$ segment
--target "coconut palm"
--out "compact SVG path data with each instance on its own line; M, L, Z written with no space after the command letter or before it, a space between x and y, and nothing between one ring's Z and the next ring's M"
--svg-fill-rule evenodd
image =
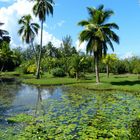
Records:
M87 42L87 47L86 45L87 52L91 52L92 51L94 55L95 66L96 78L96 82L98 83L100 82L99 75L99 70L98 65L99 61L103 54L106 55L108 47L109 45L114 52L114 49L112 41L119 43L119 38L117 34L112 30L115 29L119 29L118 25L115 23L107 23L108 19L115 13L111 10L104 10L104 6L102 5L101 5L97 8L93 8L89 7L87 8L88 10L89 16L88 20L84 20L78 23L78 25L82 26L85 28L84 30L80 32L79 39L81 43L85 41Z
M37 23L33 23L32 20L32 19L31 15L24 15L24 17L23 15L19 21L18 22L20 26L21 24L21 26L18 32L19 35L22 36L22 41L28 44L32 43L32 42L37 34L38 34L39 25Z
M40 77L40 71L41 55L42 46L43 34L43 25L46 19L46 15L51 15L49 14L53 15L53 4L54 4L53 0L30 0L35 2L35 5L33 7L33 11L34 15L38 17L41 22L41 31L40 46L38 60L37 73L36 78L39 79Z
M113 63L114 62L118 60L117 56L115 55L117 54L108 54L102 58L102 61L106 66L107 77L109 78L109 73L110 67Z
M0 37L3 37L3 35L7 35L8 33L6 30L0 29ZM0 22L0 26L4 25L2 24L5 24Z
M30 44L32 47L35 54L36 63L37 65L37 53L33 44L33 42L35 38L36 35L38 34L39 26L37 23L33 23L32 20L32 19L31 15L24 15L24 17L23 15L19 21L18 22L20 26L21 24L21 26L18 32L19 35L22 36L22 41L26 43L26 44Z
M8 31L1 29L0 30L0 42L5 41L9 43L10 41L10 37L7 35L9 34ZM0 26L4 25L5 24L0 22Z

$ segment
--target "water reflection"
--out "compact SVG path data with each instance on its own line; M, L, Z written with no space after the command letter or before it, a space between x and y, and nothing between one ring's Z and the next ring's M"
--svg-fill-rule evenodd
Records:
M38 113L40 115L45 115L45 110L42 100L43 100L41 92L42 92L42 89L39 87L37 87L37 93L38 93L36 106L35 115L36 117ZM44 99L50 98L49 97L48 91L47 94L46 93L44 97L46 97Z
M0 115L1 117L5 117L14 116L20 113L24 113L37 116L38 115L43 115L47 112L47 108L43 105L43 102L47 100L49 98L53 99L57 99L61 98L62 90L61 88L57 87L46 87L48 88L43 87L39 87L23 84L19 85L10 83L4 83L0 85Z

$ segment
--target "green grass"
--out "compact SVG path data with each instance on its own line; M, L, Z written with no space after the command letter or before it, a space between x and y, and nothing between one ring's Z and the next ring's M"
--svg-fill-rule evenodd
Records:
M19 79L24 83L29 84L46 86L59 85L69 85L78 87L85 88L93 90L122 90L129 91L140 92L140 80L137 75L131 74L115 75L111 74L109 78L106 77L106 74L100 74L100 79L101 83L100 84L96 84L95 81L95 74L86 74L85 79L81 79L77 80L76 79L67 77L59 78L54 77L50 74L46 73L43 75L42 75L41 79L35 79L35 76L34 76L30 74L22 74L14 72L6 72L0 74L1 77L15 77Z
M140 79L138 79L137 75L130 74L118 75L111 75L110 78L107 78L106 75L102 74L101 75L101 82L100 84L92 83L85 83L75 84L75 86L82 87L89 89L96 90L122 90L129 91L140 92Z

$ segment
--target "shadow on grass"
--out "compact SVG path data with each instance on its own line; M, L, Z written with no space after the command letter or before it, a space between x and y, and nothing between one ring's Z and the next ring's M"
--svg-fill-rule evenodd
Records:
M96 78L96 76L85 76L84 79L87 80L92 80Z
M112 85L127 85L132 86L133 85L140 84L140 80L131 81L125 80L126 81L115 82L111 82Z
M114 78L128 78L130 76L114 76Z

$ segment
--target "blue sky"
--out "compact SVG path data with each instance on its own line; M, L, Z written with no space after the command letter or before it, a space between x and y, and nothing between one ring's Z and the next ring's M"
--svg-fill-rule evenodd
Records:
M96 7L100 4L104 4L106 9L112 9L115 13L115 15L108 21L113 22L111 21L115 22L119 25L120 29L117 33L120 37L120 45L114 44L115 49L115 53L116 53L121 57L127 56L136 55L140 56L140 25L139 27L140 19L140 4L139 0L87 0L55 0L54 14L52 18L51 15L48 19L48 16L46 22L45 30L48 34L52 34L50 35L56 38L54 39L61 40L63 36L70 35L71 35L73 40L73 42L74 46L78 39L78 35L79 33L82 29L81 27L77 26L77 24L80 20L87 19L88 15L86 7ZM9 7L15 3L19 3L19 0L0 0L0 8L4 7L8 9ZM16 36L16 39L12 39L16 42L15 44L19 43L17 42L18 38ZM2 18L0 15L0 20L1 22ZM25 5L27 4L25 1ZM9 26L7 26L8 28L9 30ZM10 19L13 20L15 19Z

